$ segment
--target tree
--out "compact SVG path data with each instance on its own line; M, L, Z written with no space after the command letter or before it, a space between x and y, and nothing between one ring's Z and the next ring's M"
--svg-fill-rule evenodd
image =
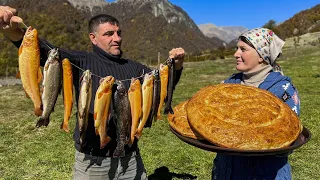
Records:
M277 25L276 26L276 21L272 20L269 20L263 27L264 28L269 28L267 29L273 30Z

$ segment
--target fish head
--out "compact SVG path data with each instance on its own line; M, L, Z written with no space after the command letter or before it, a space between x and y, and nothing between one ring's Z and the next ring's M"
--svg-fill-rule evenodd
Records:
M103 83L102 81L103 85L108 86L109 90L110 88L111 90L114 83L115 79L113 76L108 76L104 78L103 79Z
M149 86L153 85L154 76L150 74L146 73L148 74L145 74L144 79L143 86Z
M83 77L82 81L86 82L90 82L91 80L91 74L90 70L86 70L85 72L84 70Z
M165 65L161 64L160 67L160 74L164 74L168 73L169 68L168 65Z
M37 42L38 37L38 33L36 29L31 27L32 26L29 26L26 31L24 36L23 41L22 43L24 48L29 47L38 46L38 40Z
M116 81L116 86L117 84L116 90L120 95L124 95L127 94L127 91L123 82L121 81Z
M53 62L54 61L58 61L59 59L59 52L58 48L54 48L50 50L49 53L48 57L48 61Z
M139 79L137 78L132 78L131 81L130 87L128 92L132 92L136 90L137 89L141 89L141 84Z

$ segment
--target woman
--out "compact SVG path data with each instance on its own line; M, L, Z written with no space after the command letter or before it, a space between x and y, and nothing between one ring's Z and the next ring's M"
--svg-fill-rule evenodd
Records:
M299 115L300 113L300 102L297 91L293 85L290 78L283 75L280 68L276 63L276 59L282 53L281 49L285 43L269 29L262 28L258 28L247 31L240 36L237 45L237 50L234 55L237 61L236 69L241 73L233 74L231 77L224 81L224 83L238 83L267 90L273 93L291 107L291 109ZM264 156L237 156L218 153L214 161L214 167L212 173L212 179L216 179L220 180L225 179L246 179L244 180L255 179L275 180L291 179L291 170L290 165L288 162L288 154Z

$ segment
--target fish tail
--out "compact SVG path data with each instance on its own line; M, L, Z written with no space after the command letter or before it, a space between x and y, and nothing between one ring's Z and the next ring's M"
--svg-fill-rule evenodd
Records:
M38 107L34 108L34 114L37 116L41 116L42 115L42 111L41 107Z
M171 106L169 106L165 108L164 113L164 114L168 114L170 111L170 114L174 114L173 110Z
M42 117L40 117L36 124L36 127L47 126L49 123L49 119L50 118L46 119Z
M125 155L125 151L123 147L119 147L117 146L113 154L113 157L124 157Z
M100 139L100 149L103 149L111 140L112 139L108 136L102 139Z
M60 128L64 130L65 132L69 133L70 129L69 131L69 127L67 123L64 122L62 123Z

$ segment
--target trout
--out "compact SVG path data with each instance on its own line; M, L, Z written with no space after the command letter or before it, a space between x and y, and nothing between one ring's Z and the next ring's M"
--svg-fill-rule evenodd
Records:
M167 95L168 78L168 72L169 70L168 65L166 65L160 64L160 80L161 84L160 99L157 115L157 120L161 119L161 110L164 103L164 101Z
M109 116L109 109L111 101L112 95L112 90L115 79L111 76L107 76L101 80L101 84L99 86L95 96L94 107L94 124L96 132L97 133L95 134L100 136L100 149L103 149L105 145L111 141L111 139L107 134L107 124Z
M58 49L52 49L50 51L44 67L44 78L42 84L43 91L42 93L43 111L41 116L36 125L37 127L46 126L49 124L49 119L50 115L53 111L59 93L61 89L61 64L59 61L59 56Z
M146 123L146 127L151 127L153 119L156 120L157 113L159 105L160 99L160 92L161 88L159 71L160 70L156 69L152 71L152 73L154 77L153 95L152 101L152 105L151 112L148 119Z
M83 72L83 74L80 79L80 90L78 102L78 123L80 135L80 143L81 149L85 144L86 133L88 122L88 118L89 110L92 94L92 81L91 74L90 70L87 70Z
M130 87L128 91L129 100L131 109L132 118L131 122L132 124L131 129L130 144L133 144L135 136L138 126L139 121L142 113L142 100L141 85L139 79L136 79L132 78L131 81Z
M175 73L175 64L173 59L169 59L168 63L169 71L168 78L167 95L165 107L164 112L164 114L168 114L170 112L172 114L174 114L174 112L171 105L172 104L172 100L174 88Z
M153 90L153 85L154 79L153 75L146 74L144 77L144 81L142 87L142 101L143 99L142 108L142 117L138 127L137 132L136 134L138 138L141 137L144 126L150 114L152 104Z
M73 104L73 80L72 67L70 61L66 58L62 61L63 77L63 94L64 112L64 119L62 124L61 125L61 130L62 128L65 132L69 132L69 127L68 122L70 118L72 110Z
M39 85L42 79L42 73L40 67L40 51L38 43L38 33L36 29L34 29L30 26L26 31L25 35L24 35L22 43L19 49L19 72L24 90L25 90L27 97L30 97L33 102L34 106L34 112L36 116L41 116L42 112L42 104Z
M128 97L128 94L124 84L120 81L118 81L116 90L114 94L113 102L115 119L117 139L117 146L113 154L114 157L121 157L125 156L125 151L124 146L128 143L130 139L131 123L131 114L130 105Z

